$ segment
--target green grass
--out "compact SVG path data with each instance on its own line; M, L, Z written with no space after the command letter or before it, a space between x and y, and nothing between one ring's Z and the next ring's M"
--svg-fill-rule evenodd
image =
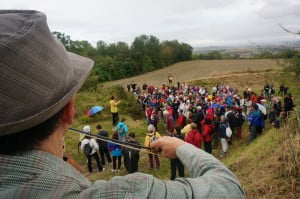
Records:
M247 193L249 198L285 198L287 187L290 181L285 178L281 178L276 170L279 164L278 159L281 153L278 150L281 141L280 131L269 127L266 128L265 133L251 144L247 146L245 145L249 133L246 124L243 129L243 137L241 141L234 140L233 145L229 149L227 158L220 159L226 165L236 174ZM129 93L120 91L119 88L105 88L100 85L94 91L82 91L77 94L76 111L77 109L75 124L72 126L81 130L84 125L91 125L92 132L96 132L96 125L101 124L111 135L114 129L112 123L108 101L109 102L111 95L115 95L119 99L125 100L120 105L119 113L120 118L124 117L129 128L129 132L135 132L139 142L143 145L147 128L145 119L133 119L132 114L128 114L130 110L134 113L131 109L135 99ZM239 89L240 93L245 89L245 85L250 85L253 90L260 93L264 83L268 82L276 87L278 93L278 87L282 82L289 87L289 91L295 96L295 103L299 105L300 99L300 82L292 77L291 74L271 71L266 72L241 74L234 74L228 77L224 77L194 81L193 84L204 85L209 88L216 83L222 82L226 85L234 84L234 87ZM146 153L140 152L141 157L139 164L139 171L151 174L161 179L169 179L170 175L170 163L168 159L160 158L161 162L161 169L149 170L148 157ZM66 134L66 152L71 155L81 164L84 176L88 174L87 170L86 159L82 153L78 151L77 147L79 135L71 132ZM95 171L92 175L86 177L92 181L103 179L109 179L116 175L126 175L124 165L120 173L110 173L111 166L108 166L106 171L100 173ZM94 105L100 105L106 107L102 113L91 118L85 116L87 110ZM162 122L159 123L158 131L164 136L165 132ZM220 148L213 150L213 154L219 159ZM273 187L274 181L276 186L281 186L281 188ZM144 115L139 109L139 114ZM93 167L96 168L95 162ZM279 197L281 193L283 197Z

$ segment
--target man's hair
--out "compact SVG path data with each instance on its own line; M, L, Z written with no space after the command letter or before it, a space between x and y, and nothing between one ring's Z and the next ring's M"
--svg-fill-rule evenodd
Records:
M45 140L51 135L52 135L58 126L60 118L61 118L64 109L61 109L61 110L51 117L45 121L29 129L24 130L10 135L4 136L0 136L0 154L9 154L9 155L17 153L23 151L33 149L39 146L41 142Z
M96 129L102 129L102 127L99 123L96 127Z

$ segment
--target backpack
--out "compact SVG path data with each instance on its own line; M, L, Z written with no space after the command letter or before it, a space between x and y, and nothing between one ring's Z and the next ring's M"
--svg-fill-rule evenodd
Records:
M232 131L229 125L226 127L226 135L229 139L232 135Z
M89 143L88 143L84 145L83 149L83 153L87 156L91 154L92 150L92 148Z

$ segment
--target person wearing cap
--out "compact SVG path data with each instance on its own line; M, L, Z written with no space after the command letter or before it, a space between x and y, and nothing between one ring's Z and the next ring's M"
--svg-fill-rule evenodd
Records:
M92 183L70 165L63 160L63 150L65 134L74 121L75 110L74 106L76 93L80 88L92 70L93 61L75 54L67 52L61 43L51 34L46 21L46 15L38 11L22 10L0 10L0 17L0 143L0 198L122 198L181 198L245 198L245 194L234 174L215 158L177 138L171 137L163 137L152 143L150 147L160 151L162 157L173 158L178 157L190 172L191 177L173 181L165 181L148 174L138 173L113 178L109 180L98 180Z
M147 126L147 129L148 131L145 137L144 146L146 147L150 147L152 142L156 141L157 140L162 137L161 136L160 133L156 131L155 127L151 124ZM160 167L160 161L158 155L148 154L150 169L154 169L154 161L155 159L156 168L159 169ZM149 150L152 152L157 152L154 150Z
M84 139L82 140L81 145L80 147L83 152L87 158L87 162L88 168L89 173L92 173L93 168L92 167L92 158L94 158L97 164L98 169L100 172L106 169L101 165L99 157L97 152L99 149L99 147L95 139L90 137L90 136L85 135ZM87 133L91 133L90 126L88 125L86 126L84 126L83 131Z

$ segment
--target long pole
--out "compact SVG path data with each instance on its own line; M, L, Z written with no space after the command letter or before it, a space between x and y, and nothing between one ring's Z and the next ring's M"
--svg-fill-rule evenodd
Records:
M80 134L83 134L96 139L99 140L105 141L106 142L110 142L121 146L124 147L131 149L137 150L143 152L154 155L159 155L156 153L152 153L154 152L148 151L152 148L131 143L123 142L117 140L102 136L90 133L89 133L79 130L73 128L69 128L70 131L73 132Z

